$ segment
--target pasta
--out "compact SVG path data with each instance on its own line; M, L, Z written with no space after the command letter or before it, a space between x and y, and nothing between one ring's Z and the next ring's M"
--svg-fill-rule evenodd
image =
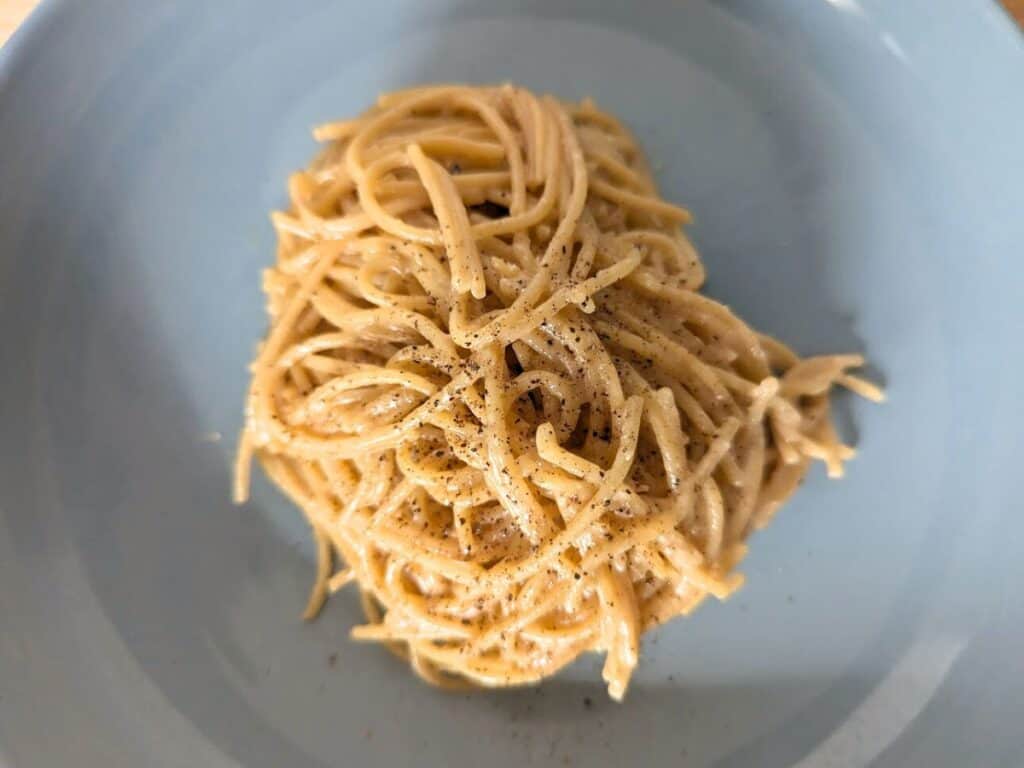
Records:
M354 582L361 594L368 621L351 632L355 639L383 643L408 659L415 673L437 685L509 686L536 683L588 651L602 652L609 695L621 700L637 662L643 632L694 609L708 594L724 600L743 583L734 566L744 557L748 535L765 524L797 487L814 458L837 478L854 452L838 440L829 418L829 391L837 384L879 401L879 388L850 372L864 363L857 354L801 359L782 343L756 333L722 305L699 293L705 269L682 229L690 213L659 196L646 161L629 131L590 101L570 105L514 86L477 87L442 85L386 94L362 117L316 128L323 149L311 166L289 178L290 210L271 216L279 237L276 264L263 275L271 328L254 361L236 472L235 499L246 500L250 460L256 455L270 478L306 515L317 543L318 567L305 615L313 618L329 595Z

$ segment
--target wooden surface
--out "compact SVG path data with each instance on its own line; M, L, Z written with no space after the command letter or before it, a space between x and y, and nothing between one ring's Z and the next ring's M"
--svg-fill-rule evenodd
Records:
M0 45L4 43L39 0L0 0ZM1024 0L1001 0L1012 15L1024 26ZM89 0L78 0L83 3Z
M1024 0L1003 0L1004 4L1009 11L1017 20L1024 27Z
M4 43L33 7L37 4L38 0L0 0L0 44Z

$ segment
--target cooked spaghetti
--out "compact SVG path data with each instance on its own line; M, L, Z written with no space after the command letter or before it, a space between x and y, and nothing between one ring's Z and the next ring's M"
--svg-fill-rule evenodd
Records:
M751 531L764 525L797 487L814 458L837 477L854 451L838 440L829 417L828 393L835 383L877 400L880 390L849 372L864 362L857 354L801 359L781 343L754 332L724 306L700 294L705 269L682 229L690 213L659 196L645 159L629 131L591 102L568 104L507 85L498 87L436 86L386 94L364 116L315 129L325 148L309 168L289 178L291 209L272 216L279 238L276 265L263 274L271 329L254 362L237 467L235 497L245 500L252 455L308 518L318 547L317 575L304 615L315 617L328 595L354 582L369 620L351 631L355 639L387 643L430 683L504 686L537 683L589 650L606 654L603 675L612 698L622 698L637 660L642 633L692 610L709 594L724 599L743 582L735 570Z

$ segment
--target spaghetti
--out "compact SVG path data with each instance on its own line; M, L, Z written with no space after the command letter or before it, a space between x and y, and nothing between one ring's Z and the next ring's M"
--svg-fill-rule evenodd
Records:
M234 491L239 502L247 497L249 462L255 453L270 478L304 511L317 542L318 568L305 616L314 617L329 594L356 583L369 619L352 637L388 644L432 684L502 686L535 683L590 650L606 654L603 676L614 699L624 696L645 630L693 610L708 594L726 599L743 581L733 569L746 552L745 540L793 493L814 458L837 477L854 451L838 441L829 418L828 394L835 383L880 401L877 387L849 373L864 362L856 354L801 359L781 343L754 332L722 305L700 294L705 269L682 229L690 213L659 197L645 159L628 130L589 101L568 105L509 85L497 87L437 86L387 94L364 116L315 129L325 148L309 168L290 177L291 210L272 214L279 237L277 263L262 276L272 325L253 365Z

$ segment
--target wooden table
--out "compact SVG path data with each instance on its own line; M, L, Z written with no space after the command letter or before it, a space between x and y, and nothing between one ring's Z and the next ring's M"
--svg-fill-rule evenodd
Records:
M0 45L2 45L8 38L39 0L0 0ZM1012 15L1024 26L1024 0L1001 0ZM83 3L89 0L78 0Z
M0 0L0 46L8 38L39 0Z
M1010 12L1017 20L1020 25L1024 28L1024 0L1003 0L1004 4Z

